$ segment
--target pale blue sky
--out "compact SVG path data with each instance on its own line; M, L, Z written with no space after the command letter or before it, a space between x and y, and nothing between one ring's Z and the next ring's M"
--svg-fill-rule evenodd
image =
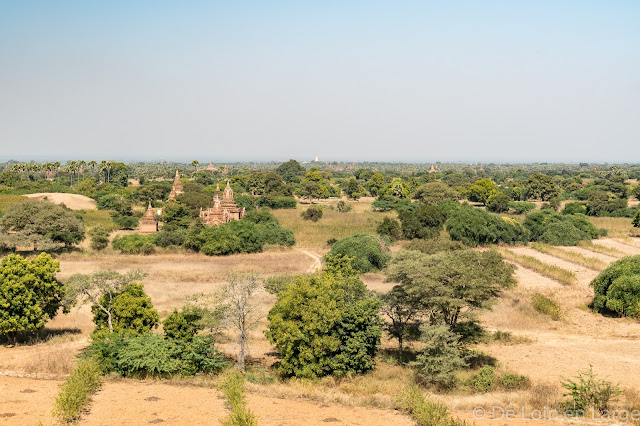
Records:
M96 158L233 160L310 159L318 152L321 159L431 161L617 161L640 162L640 1L343 1L180 1L0 1L0 159L83 159Z

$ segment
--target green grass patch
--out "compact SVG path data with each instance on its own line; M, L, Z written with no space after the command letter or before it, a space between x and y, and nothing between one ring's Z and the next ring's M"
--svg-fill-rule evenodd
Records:
M421 390L415 385L411 384L406 387L399 397L397 403L397 408L408 412L418 426L467 426L466 422L461 420L452 418L447 407L440 403L426 400Z
M607 267L606 263L596 258L587 256L555 246L542 243L532 243L530 247L542 253L548 254L553 256L597 271L601 271Z
M547 264L532 256L518 254L510 250L504 249L499 249L500 253L507 259L517 263L524 267L532 270L542 275L560 282L561 284L570 285L576 283L577 279L574 273L570 271L554 265Z
M89 229L93 228L99 225L109 232L113 230L118 229L118 227L113 221L111 216L110 211L104 210L79 210L78 213L82 216L86 228Z
M552 320L557 321L561 318L561 309L559 305L555 301L548 297L540 293L537 292L532 295L532 305L535 310L545 315L549 316Z
M92 358L87 358L79 361L74 371L65 381L62 385L60 392L56 398L53 416L63 423L70 423L78 419L82 412L88 408L92 395L99 389L102 379L102 373L98 361Z
M224 393L227 404L231 412L221 423L225 426L257 426L258 423L255 415L247 406L245 395L245 379L244 374L239 371L229 371L222 379L217 388Z
M594 243L590 241L583 241L578 244L579 247L598 253L608 255L614 257L623 257L627 255L625 253L617 249Z
M362 206L347 213L341 213L324 206L323 217L316 222L302 219L300 215L302 211L306 210L310 205L298 205L298 209L287 209L273 210L272 213L278 220L283 227L290 228L294 233L298 247L325 247L328 240L333 238L337 240L359 233L366 233L376 235L376 229L379 222L385 217L396 217L396 213L386 213L366 211Z
M0 196L0 211L6 211L7 207L14 204L18 203L26 198L21 195L11 194L7 194L1 193Z

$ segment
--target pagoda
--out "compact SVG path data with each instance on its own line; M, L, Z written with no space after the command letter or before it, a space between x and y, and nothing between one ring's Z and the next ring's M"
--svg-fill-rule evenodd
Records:
M244 216L246 212L245 208L239 208L233 197L233 191L230 186L229 180L223 193L221 191L218 183L214 197L214 206L205 210L201 208L199 216L204 224L209 226L214 225L218 225L222 223L227 223L233 220L239 220Z
M183 194L184 192L183 186L180 179L179 173L176 169L176 172L173 183L171 191L168 199L171 200L175 199L178 195Z
M139 231L141 233L154 233L158 232L158 223L155 218L153 209L150 200L145 215L140 222Z

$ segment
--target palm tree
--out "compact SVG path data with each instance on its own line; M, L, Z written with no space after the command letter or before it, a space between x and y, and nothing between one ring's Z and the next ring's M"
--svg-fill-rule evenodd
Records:
M97 164L98 163L94 160L92 160L88 162L88 166L91 168L92 176L93 178L95 175L95 168Z
M195 169L196 172L197 170L197 168L200 163L198 162L200 161L194 160L191 163L192 167L193 165Z

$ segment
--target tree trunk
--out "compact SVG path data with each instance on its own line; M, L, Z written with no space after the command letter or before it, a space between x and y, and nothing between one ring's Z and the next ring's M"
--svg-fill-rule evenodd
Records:
M238 355L237 366L238 369L244 372L245 370L245 347L246 335L246 331L243 329L240 334L239 343L240 346Z
M401 334L398 338L399 348L399 358L401 365L403 362L403 338Z
M17 346L17 332L15 331L9 331L11 332L7 332L6 335L8 340L8 344L10 345Z

